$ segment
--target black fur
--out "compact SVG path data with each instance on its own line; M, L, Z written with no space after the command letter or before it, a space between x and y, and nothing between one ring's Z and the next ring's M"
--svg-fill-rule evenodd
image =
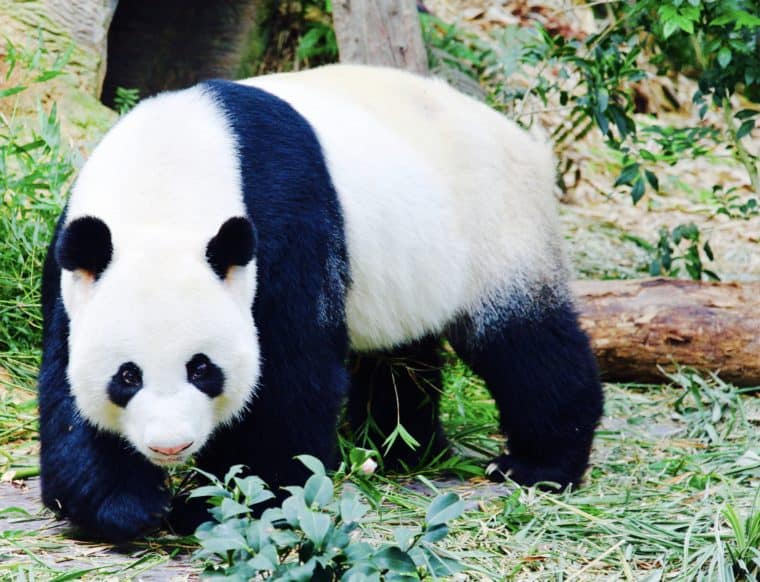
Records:
M192 384L202 392L212 398L216 397L222 394L224 385L224 375L222 370L217 366L204 354L195 354L186 365L188 382Z
M111 261L113 250L110 231L107 225L100 219L90 216L74 219L59 236L56 246L56 259L61 268L72 271L81 269L87 272L96 279L101 275Z
M560 297L545 299L544 306L529 298L522 298L522 304L529 316L507 315L500 325L482 333L471 319L463 318L450 328L449 338L458 355L485 381L500 411L502 428L508 440L509 455L503 455L494 460L499 469L489 476L495 480L503 480L506 473L518 483L529 485L542 481L552 481L564 487L570 484L579 484L586 467L595 428L602 412L603 397L595 361L587 337L580 328L571 305Z
M259 335L263 366L259 389L246 414L233 425L219 429L197 457L198 467L222 476L232 464L245 463L277 491L283 485L302 483L308 471L292 457L304 453L316 456L330 466L336 462L336 431L339 409L349 387L345 363L348 345L344 311L344 295L349 280L342 213L317 139L308 123L285 102L257 89L223 81L216 81L206 84L228 116L238 142L246 207L258 234L257 265L258 286L253 312ZM185 521L180 508L173 517L178 523Z
M107 388L109 399L118 406L124 408L132 398L142 387L142 376L141 371L137 365L132 362L127 362L121 366L111 379ZM125 377L125 373L135 375L139 378L137 381L128 381Z
M207 260L214 271L220 279L225 279L231 266L245 266L253 259L256 249L256 233L250 221L244 217L234 217L227 220L220 228L218 232L210 241L207 246L206 253Z
M526 486L545 481L559 484L563 488L571 484L579 485L585 470L596 425L602 413L603 397L595 362L586 336L580 328L571 305L554 290L546 290L535 297L509 297L509 305L490 307L501 315L499 323L489 322L486 326L467 315L450 325L445 334L459 355L485 382L499 409L502 429L508 440L509 453L492 460L495 469L488 477L501 482L506 476ZM441 364L439 339L429 337L391 351L354 355L351 360L352 386L347 412L349 425L356 439L366 439L377 448L400 422L421 446L414 451L399 439L384 457L386 467L401 468L417 465L448 450L438 415Z

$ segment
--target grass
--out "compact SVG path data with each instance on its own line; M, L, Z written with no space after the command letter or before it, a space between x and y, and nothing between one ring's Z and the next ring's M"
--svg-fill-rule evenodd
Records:
M554 495L512 485L494 486L479 476L466 481L448 478L446 471L469 475L500 447L496 409L483 384L452 355L448 353L442 414L448 435L462 458L449 464L438 463L406 476L373 476L356 482L377 504L364 523L363 536L370 541L389 540L394 526L419 524L435 490L454 489L467 501L466 515L454 523L445 547L473 567L467 575L475 580L757 580L760 575L760 407L756 394L683 369L663 385L606 385L606 415L598 433L587 482L577 492ZM0 197L0 360L0 473L5 481L32 477L39 471L35 387L40 341L39 280L43 255L73 167L61 144L55 111L41 108L34 125L14 116L14 106L0 120ZM198 571L200 566L187 564L195 545L191 539L156 537L123 548L72 540L65 529L53 526L49 512L40 509L34 495L5 495L13 486L1 483L0 500L13 499L13 506L0 505L0 580L137 579L147 573L155 577L186 576Z
M556 495L510 486L493 486L480 477L469 481L446 479L439 466L406 476L375 476L357 483L378 505L365 522L363 536L370 541L389 540L393 526L419 524L434 489L455 490L468 502L464 517L453 524L451 536L445 547L476 568L467 574L473 579L556 580L757 580L760 570L760 451L757 398L715 378L706 379L690 371L680 371L668 385L643 386L607 384L606 418L599 430L587 483L578 492ZM23 530L13 521L0 525L0 579L96 578L107 573L129 579L158 566L169 564L174 553L186 556L193 543L185 539L161 538L138 543L123 554L113 554L104 546L69 542L59 530ZM479 380L457 363L448 367L443 417L453 444L470 455L469 463L476 463L469 450L491 455L497 442L488 437L497 433L495 407ZM25 408L26 428L2 416L0 431L15 430L17 439L3 443L6 459L20 466L31 460L36 438L33 409ZM31 395L31 386L25 386L21 394ZM64 555L74 563L71 567L61 560ZM34 523L46 524L45 513Z

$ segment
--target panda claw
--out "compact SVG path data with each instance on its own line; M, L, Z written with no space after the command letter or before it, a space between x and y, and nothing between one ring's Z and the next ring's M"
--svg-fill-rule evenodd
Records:
M510 454L503 454L492 461L485 469L486 476L493 481L500 482L511 480L522 486L529 486L538 485L540 489L550 491L564 490L568 485L573 484L577 486L581 479L581 475L576 474L560 463L537 462Z

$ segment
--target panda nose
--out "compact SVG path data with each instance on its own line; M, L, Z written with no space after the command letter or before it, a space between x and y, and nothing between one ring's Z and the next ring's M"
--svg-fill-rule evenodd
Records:
M187 443L175 446L166 447L154 446L149 446L149 449L157 453L168 456L174 456L178 454L192 446L193 442L192 441Z

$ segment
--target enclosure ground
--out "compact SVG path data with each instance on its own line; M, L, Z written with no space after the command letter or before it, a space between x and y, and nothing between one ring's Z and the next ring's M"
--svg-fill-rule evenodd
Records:
M444 546L472 565L467 580L659 580L686 579L733 580L731 554L741 553L740 538L726 520L726 511L732 507L743 519L760 509L757 497L760 486L760 407L756 398L716 381L703 381L700 376L685 374L668 386L606 385L606 414L598 432L587 483L575 493L554 494L490 483L481 478L467 480L444 478L436 467L413 476L374 477L369 483L381 506L364 525L362 536L370 541L388 540L395 525L418 526L434 488L459 492L468 505L464 516L452 524L451 537ZM193 545L173 537L156 537L124 549L71 539L73 531L40 508L38 479L0 484L0 579L98 579L185 580L197 575L200 567L189 560ZM494 450L495 409L479 380L454 367L448 377L445 417L447 431L456 446L478 465L471 452Z
M444 547L472 566L465 578L476 580L708 580L758 579L760 568L760 400L756 392L742 391L713 377L685 371L658 385L606 384L606 413L597 435L587 481L577 492L556 494L490 483L481 477L485 459L499 451L498 423L495 406L481 383L452 357L446 372L446 393L443 398L445 429L462 458L445 466L439 463L411 475L375 476L361 484L378 505L363 526L362 536L370 542L388 541L395 525L418 526L435 489L456 490L467 502L465 515L453 523ZM75 532L42 508L39 498L39 449L35 384L39 358L39 324L37 269L45 244L35 238L9 237L30 260L21 266L9 244L0 254L8 268L0 272L0 282L16 294L0 307L8 338L0 355L0 580L184 580L197 578L201 565L192 561L193 542L164 535L121 548L75 539ZM649 194L636 205L613 185L622 163L595 131L566 146L560 157L570 163L564 175L562 219L575 272L579 278L633 278L645 275L660 228L694 221L715 251L715 260L707 266L726 280L760 280L760 214L737 220L716 214L711 185L720 184L748 196L747 177L727 151L713 151L697 160L686 160L659 168L661 192ZM425 5L444 20L485 39L493 29L515 24L504 3L487 0L426 0ZM644 88L652 103L658 103L656 94L665 84L683 108L657 112L657 120L681 127L700 123L689 103L696 84L687 78L649 78ZM65 142L69 149L86 153L94 141L71 129L66 112L75 109L90 126L94 116L75 102L61 104ZM564 15L571 30L583 30L589 23L559 0L547 2L519 1ZM550 131L566 122L566 112L543 106L537 117ZM31 182L48 184L56 165L38 165L39 175ZM0 212L0 219L17 229L17 211ZM646 125L654 120L652 112L637 114L637 122ZM116 117L110 112L94 133L100 134ZM465 479L447 477L447 471L458 471ZM509 82L522 82L517 74Z

